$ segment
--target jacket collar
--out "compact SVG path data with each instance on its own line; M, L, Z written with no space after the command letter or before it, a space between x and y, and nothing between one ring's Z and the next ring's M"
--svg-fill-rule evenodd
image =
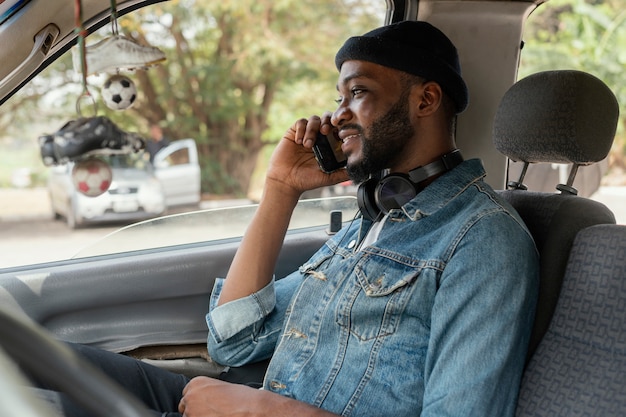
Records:
M453 199L474 183L482 180L486 175L482 162L478 159L471 159L463 162L431 183L400 209L394 210L389 213L390 218L394 218L398 219L405 216L414 221L424 217L429 216L446 205Z

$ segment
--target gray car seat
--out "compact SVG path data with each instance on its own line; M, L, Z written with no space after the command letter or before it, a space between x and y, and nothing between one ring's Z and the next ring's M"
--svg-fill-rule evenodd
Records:
M561 292L552 321L536 352L527 367L522 383L516 417L536 416L565 417L587 416L612 417L626 416L626 226L614 225L596 225L578 232L572 247Z
M595 163L604 159L610 150L615 134L619 113L617 100L612 92L601 80L585 72L565 70L540 72L520 80L507 91L501 101L494 120L493 136L495 147L511 160L523 162L526 168L532 163L566 163L572 166L567 184L557 184L554 193L527 191L523 181L526 169L522 169L520 177L507 183L508 190L500 193L518 211L533 236L540 255L540 288L534 328L531 337L528 357L530 358L548 328L559 294L571 245L578 231L595 224L616 223L612 212L601 203L578 196L573 184L578 167Z

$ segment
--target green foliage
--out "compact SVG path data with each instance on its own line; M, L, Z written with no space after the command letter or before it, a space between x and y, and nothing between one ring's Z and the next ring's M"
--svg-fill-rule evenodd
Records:
M239 195L246 194L259 158L266 158L265 146L275 144L295 119L332 109L335 96L336 71L333 61L335 51L348 36L361 33L382 23L384 4L383 0L319 0L312 2L289 0L171 0L120 18L118 24L122 33L142 43L157 46L165 52L167 60L164 64L128 75L136 82L139 94L137 101L131 109L121 112L107 109L99 98L99 87L106 80L106 75L88 77L89 91L98 104L97 113L106 115L122 128L147 135L149 122L159 122L170 139L195 138L201 159L203 192ZM26 137L34 143L38 135L56 130L66 121L77 117L76 104L83 91L81 76L73 70L71 55L67 54L28 85L13 102L17 119L30 121L35 111L43 121L53 121L45 126L32 126L26 134L16 120L0 117L0 133L7 127L15 127L8 135ZM91 44L111 34L111 28L106 26L86 40ZM95 114L89 100L81 100L82 116ZM373 4L377 5L378 20L371 17Z
M234 180L223 171L219 162L208 156L201 161L201 188L205 193L213 195L231 195L234 189L237 189L237 185Z
M530 16L524 39L526 43L523 50L519 73L521 78L535 72L556 69L576 69L588 72L603 80L614 92L620 104L621 123L619 124L613 161L624 165L626 153L626 141L624 129L626 122L626 83L624 82L626 70L626 11L622 0L606 0L602 1L582 0L550 0Z
M380 0L321 0L305 2L294 0L171 0L119 19L120 31L140 42L159 46L169 57L164 65L131 74L138 87L139 97L135 106L126 112L110 111L100 102L98 88L105 76L89 77L90 90L95 100L99 102L98 112L107 115L125 129L147 134L148 122L161 122L168 136L175 139L192 137L197 140L201 158L203 191L217 194L246 194L258 160L257 177L263 169L271 148L295 119L334 109L336 73L333 62L334 54L345 38L365 31L382 23L384 2ZM626 84L624 78L626 63L626 13L623 0L552 0L540 6L530 17L526 28L519 77L542 70L568 68L585 70L604 80L615 93L621 104L622 122L616 148L620 155L616 160L624 160L626 144L623 127L626 120ZM0 136L10 136L34 145L38 135L58 129L66 121L76 117L76 102L82 91L81 77L74 72L69 53L27 85L18 96L4 104L0 120ZM106 27L87 40L88 44L110 35L110 28ZM81 101L85 115L91 114L88 101ZM11 161L4 161L2 167L11 167ZM37 124L33 123L33 114L37 114Z
M137 76L140 89L144 94L133 110L133 117L142 117L147 121L165 121L165 131L173 138L193 137L198 142L203 167L211 172L204 174L203 189L208 192L246 193L261 150L267 144L275 143L294 120L327 110L335 94L336 70L333 63L334 52L347 36L362 32L376 24L370 19L353 15L347 5L338 0L330 0L305 3L293 0L270 1L244 0L225 2L197 0L171 2L156 10L143 11L138 20L129 20L122 26L128 34L140 40L145 39L164 50L169 58L166 64Z

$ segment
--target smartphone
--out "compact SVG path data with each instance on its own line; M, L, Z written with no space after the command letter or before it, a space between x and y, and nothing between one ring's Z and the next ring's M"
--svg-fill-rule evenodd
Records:
M313 147L313 151L321 170L326 173L330 173L346 166L347 162L347 158L341 149L341 141L334 129L330 134L324 135L318 132L316 141Z

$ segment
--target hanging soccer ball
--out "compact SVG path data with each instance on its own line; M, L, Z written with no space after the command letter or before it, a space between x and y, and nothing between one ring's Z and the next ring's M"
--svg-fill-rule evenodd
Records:
M107 191L110 186L112 179L112 171L108 164L102 160L94 157L92 157L82 161L76 162L72 170L72 180L77 191L84 195L91 197L96 197Z
M103 100L108 107L113 110L124 110L132 106L136 99L137 90L133 81L126 76L117 74L112 76L106 80L102 87L101 92Z

